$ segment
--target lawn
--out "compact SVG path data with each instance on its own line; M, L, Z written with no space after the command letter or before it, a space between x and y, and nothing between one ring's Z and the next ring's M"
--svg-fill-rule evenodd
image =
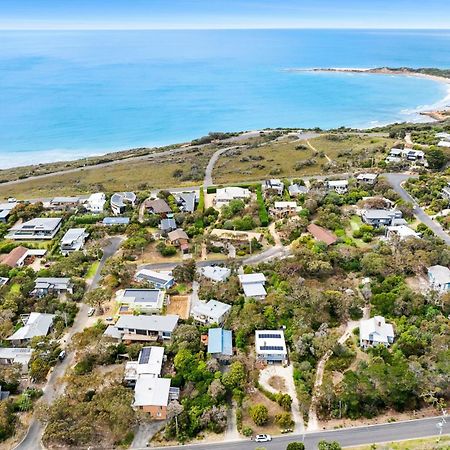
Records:
M205 148L200 151L188 151L184 154L161 157L160 159L121 162L110 166L98 168L86 168L78 172L56 175L40 179L26 180L17 184L0 186L0 197L7 198L11 196L21 199L52 197L56 195L81 195L101 190L111 192L123 190L145 190L155 188L164 188L178 186L194 186L202 184L204 170L215 148ZM194 166L197 174L197 179L182 180L184 176L188 176ZM182 170L182 174L178 176L174 176L178 170Z
M444 434L438 442L438 437L419 439L407 440L396 442L392 442L384 444L377 444L376 447L377 450L423 450L450 449L450 436ZM345 447L351 450L372 450L374 447L371 445L365 445L367 446L349 447Z
M93 278L96 272L99 265L99 261L95 261L90 267L85 276L85 279L89 279Z

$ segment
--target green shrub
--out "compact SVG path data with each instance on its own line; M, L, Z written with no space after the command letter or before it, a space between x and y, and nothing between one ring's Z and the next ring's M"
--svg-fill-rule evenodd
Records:
M253 406L252 406L249 411L253 421L257 426L261 426L265 425L268 421L269 419L269 415L268 410L266 406L262 404L257 404Z
M257 201L259 208L259 216L261 224L261 226L265 227L268 226L269 222L269 217L262 193L262 189L260 185L259 184L256 191L257 195Z
M253 429L250 427L247 426L242 429L242 434L247 437L251 437L253 434Z

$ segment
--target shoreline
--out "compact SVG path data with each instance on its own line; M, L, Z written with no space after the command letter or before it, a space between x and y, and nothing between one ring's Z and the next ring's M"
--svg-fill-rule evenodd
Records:
M405 76L431 80L448 86L447 95L439 102L435 105L446 103L443 107L423 110L417 110L418 115L427 117L432 119L432 121L441 121L450 118L450 78L448 77L427 73L421 72L422 69L398 68L381 67L379 68L349 68L329 67L327 68L293 68L283 69L287 72L304 72L335 73L339 73L379 75Z

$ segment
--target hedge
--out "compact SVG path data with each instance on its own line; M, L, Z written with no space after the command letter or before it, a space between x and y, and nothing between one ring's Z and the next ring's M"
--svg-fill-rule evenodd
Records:
M262 227L268 226L269 222L269 217L262 193L262 189L261 186L258 186L256 191L257 195L257 200L259 208L259 216L261 224Z

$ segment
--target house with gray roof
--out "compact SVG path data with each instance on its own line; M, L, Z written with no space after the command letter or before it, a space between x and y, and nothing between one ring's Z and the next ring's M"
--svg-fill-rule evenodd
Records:
M165 200L159 198L151 200L147 200L145 203L145 206L148 212L151 214L161 215L162 217L166 217L166 215L172 213L172 210Z
M121 315L115 325L110 325L106 330L104 335L126 342L150 342L160 340L166 340L171 339L173 332L177 326L179 318L177 315Z
M81 199L78 197L61 196L63 197L55 197L48 203L48 208L57 211L62 211L73 210L77 208L81 203Z
M133 192L120 192L118 193L114 193L111 198L110 203L111 209L114 215L119 215L126 211L125 210L128 203L129 204L134 207L136 200L136 194Z
M289 186L288 187L288 191L290 196L292 197L296 197L300 195L306 195L309 191L309 189L304 185L294 183Z
M7 202L5 203L1 203L0 206L0 221L1 223L5 223L7 222L12 210L19 204L16 202Z
M134 278L136 282L144 282L149 283L156 288L161 289L168 289L174 285L175 281L173 276L167 273L159 272L154 271L149 269L140 269L136 274Z
M197 302L194 306L191 311L191 315L195 321L208 325L209 324L213 324L222 325L231 310L231 306L225 303L215 300L211 300L205 303L203 302Z
M42 297L50 294L59 295L67 293L73 294L73 285L70 280L70 278L63 277L59 278L55 277L38 277L35 281L35 286L30 295L37 297Z
M66 256L75 251L79 251L83 249L86 240L89 235L84 228L71 228L66 232L60 242L60 250L63 256Z
M175 219L172 217L168 218L165 218L161 219L159 226L161 233L165 236L170 232L175 230L177 229L177 225Z
M55 315L53 314L48 314L33 312L28 315L23 315L22 318L23 326L16 331L13 335L7 338L7 340L12 342L14 346L29 342L33 338L39 336L46 336L51 329Z
M226 281L231 274L231 269L215 265L214 266L210 265L211 266L204 266L199 268L199 271L202 276L215 282L222 282Z
M198 197L196 193L197 192L181 192L179 193L175 193L174 195L178 205L181 211L184 212L191 213L195 211L196 204L198 201Z
M130 218L128 217L106 217L102 220L102 224L105 226L124 225L128 225L130 222Z
M339 194L342 195L347 193L348 191L348 184L349 186L348 180L331 180L326 182L326 185L329 191L334 191Z
M116 296L116 300L120 305L119 314L133 314L137 313L144 314L152 314L161 312L164 304L164 292L159 289L133 289L129 288L117 292Z
M262 273L253 273L249 274L242 274L238 276L240 282L245 296L250 298L254 298L258 300L262 300L266 297L267 293L265 288L266 276Z
M270 180L265 180L262 184L262 190L266 192L268 191L270 192L271 191L275 192L276 195L280 196L283 194L284 188L284 183L279 179L268 179Z
M450 270L448 267L440 265L435 265L428 268L428 274L429 284L431 289L443 293L450 292Z
M61 227L62 223L62 218L36 218L11 227L6 237L6 238L14 240L48 240L53 239Z
M384 226L405 225L406 221L402 217L402 211L394 209L389 210L383 209L364 209L361 213L361 217L364 223L377 227Z

